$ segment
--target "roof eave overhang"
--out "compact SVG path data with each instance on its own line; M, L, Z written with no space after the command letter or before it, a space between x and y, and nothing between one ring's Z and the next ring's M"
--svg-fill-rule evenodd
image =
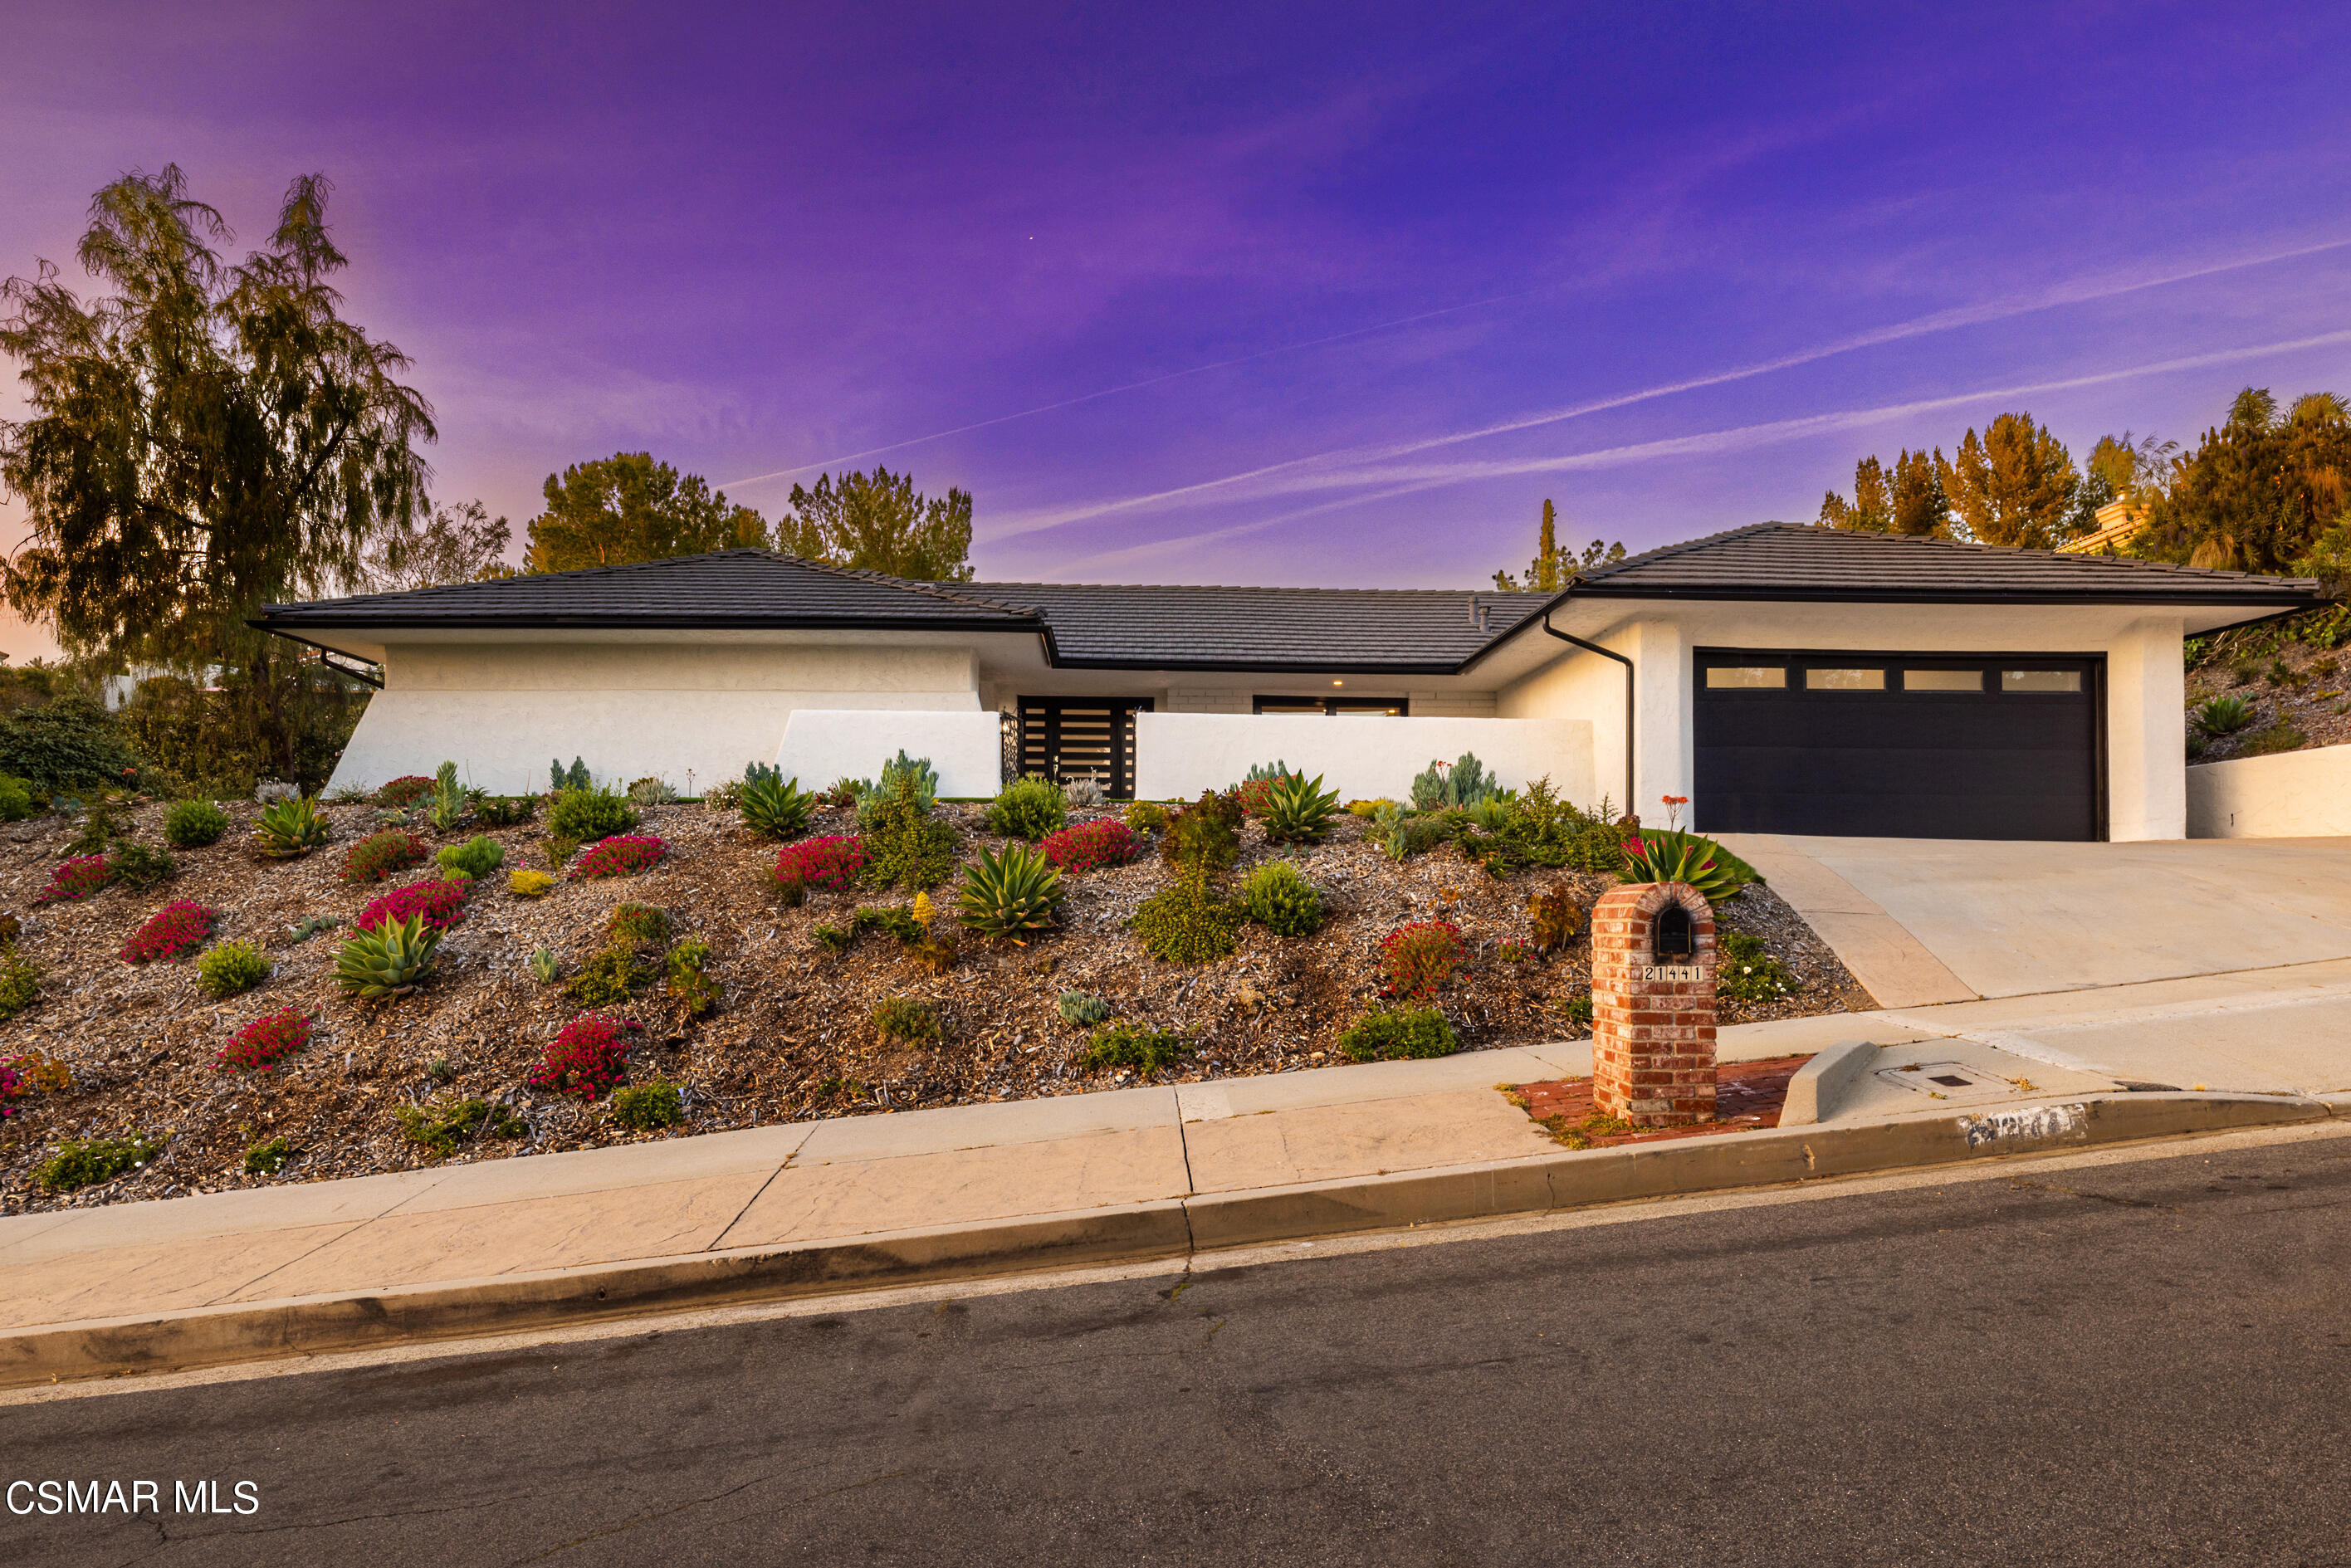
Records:
M1990 590L1973 591L1783 588L1674 587L1610 588L1593 584L1579 587L1573 597L1581 599L1771 602L1926 603L2065 606L2147 606L2233 610L2309 609L2327 601L2323 594L2250 592L2222 596L2190 591L2172 592L2072 594Z
M448 615L435 617L341 615L325 617L262 615L247 621L252 628L271 632L584 629L589 630L666 629L689 630L869 630L1004 633L1050 633L1041 618L1008 618L1001 621L899 616L803 618L747 615L735 616L707 614L595 616L524 615L508 613L485 616Z

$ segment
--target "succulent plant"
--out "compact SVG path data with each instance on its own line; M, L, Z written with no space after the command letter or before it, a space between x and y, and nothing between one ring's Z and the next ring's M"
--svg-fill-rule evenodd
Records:
M1102 998L1076 990L1064 990L1058 997L1058 1010L1063 1020L1075 1027L1087 1028L1107 1021L1113 1014L1112 1004Z
M2207 735L2217 737L2236 733L2250 725L2255 716L2253 705L2242 698L2232 696L2217 696L2200 705L2193 712L2192 718L2197 728Z
M808 831L818 803L817 797L797 788L797 779L780 779L771 768L762 775L747 777L739 788L739 803L745 825L762 836L778 840L792 840Z
M425 978L436 961L441 932L428 926L421 915L413 915L402 921L388 922L373 932L357 932L344 943L337 960L336 977L346 993L360 999L377 999L403 994Z
M1326 835L1338 810L1338 792L1322 790L1321 775L1310 779L1300 774L1287 773L1273 779L1268 786L1261 817L1269 842L1316 841Z
M329 841L329 829L317 811L315 799L299 796L272 803L261 811L255 832L260 842L259 852L267 859L290 859L304 856Z
M986 936L1018 941L1052 927L1064 895L1060 872L1039 852L1017 843L1008 844L1000 857L983 847L977 862L966 868L958 900L958 916L964 925Z

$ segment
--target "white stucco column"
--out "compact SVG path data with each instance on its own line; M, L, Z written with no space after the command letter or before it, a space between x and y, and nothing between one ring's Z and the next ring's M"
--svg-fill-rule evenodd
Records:
M1678 622L1646 620L1630 628L1629 644L1618 644L1635 661L1636 675L1635 799L1621 809L1639 814L1645 821L1662 823L1667 811L1661 798L1668 794L1687 798L1694 794L1694 653ZM1687 807L1681 816L1686 825L1693 820Z
M2150 617L2131 622L2110 641L2106 649L2107 836L2115 841L2181 839L2187 835L2183 626L2178 617Z

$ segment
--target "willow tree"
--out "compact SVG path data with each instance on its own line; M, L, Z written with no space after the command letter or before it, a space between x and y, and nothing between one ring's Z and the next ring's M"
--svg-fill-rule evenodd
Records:
M342 299L328 280L346 265L324 222L330 184L318 174L292 181L268 243L231 265L218 249L235 239L217 210L192 199L174 164L152 176L133 172L98 192L76 258L107 293L85 304L46 262L0 288L13 313L0 321L0 347L17 361L30 418L0 423L0 486L24 504L30 536L5 569L5 596L21 615L47 625L67 650L217 673L227 734L215 743L291 778L317 768L304 733L340 703L289 643L252 632L246 620L262 603L330 592L359 580L369 544L413 527L430 472L415 448L435 437L428 403L401 380L411 361L341 317Z

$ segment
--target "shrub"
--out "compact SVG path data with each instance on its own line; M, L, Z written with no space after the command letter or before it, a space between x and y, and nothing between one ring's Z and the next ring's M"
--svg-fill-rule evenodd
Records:
M795 882L803 885L838 894L850 891L861 878L870 860L862 840L853 835L820 838L789 845L779 852L774 874L779 885Z
M1593 1020L1593 1006L1592 995L1588 991L1568 1000L1562 1007L1562 1015L1568 1023L1589 1028Z
M1234 949L1236 934L1246 915L1242 907L1215 898L1207 889L1204 873L1196 871L1144 903L1130 920L1131 927L1144 948L1160 961L1185 964L1206 963L1228 955Z
M783 780L773 767L754 773L755 763L737 789L744 823L751 831L769 839L790 840L807 831L812 821L819 798L798 789L796 779Z
M2281 718L2249 735L2240 745L2237 755L2245 758L2263 756L2298 749L2306 743L2307 736L2288 719Z
M64 861L54 869L48 885L34 897L35 904L81 900L109 885L114 879L114 873L105 855L81 855Z
M1151 833L1165 832L1169 821L1169 813L1165 807L1156 802L1138 800L1130 804L1123 812L1123 819L1127 825L1138 833Z
M348 849L340 879L348 882L369 883L381 881L420 863L427 858L427 845L420 837L397 830L384 830L359 841Z
M723 993L721 986L706 973L711 951L705 940L692 936L674 945L666 956L667 988L670 995L681 1002L689 1017L702 1017L716 1009Z
M1159 1071L1190 1051L1190 1048L1178 1033L1148 1030L1130 1023L1116 1023L1099 1029L1081 1060L1081 1065L1092 1070L1128 1069L1149 1074Z
M654 835L618 835L602 840L587 852L569 873L573 878L592 880L633 873L652 868L666 854L666 841Z
M1448 921L1439 920L1409 924L1390 934L1383 942L1379 967L1386 994L1407 998L1426 998L1443 987L1467 956L1467 946L1458 927Z
M820 924L812 928L810 934L812 939L836 955L846 950L853 939L853 934L850 929L828 924Z
M131 841L125 841L117 844L107 855L108 865L116 879L130 887L144 891L158 885L175 875L178 868L168 853Z
M1199 866L1213 871L1229 868L1238 857L1238 831L1244 819L1241 805L1234 793L1207 790L1195 802L1178 809L1171 817L1160 848L1163 858L1176 866Z
M19 821L33 816L38 809L33 791L26 780L0 775L0 821Z
M217 1055L214 1066L221 1071L268 1072L275 1070L286 1058L305 1048L313 1031L312 1020L292 1006L259 1017L243 1028Z
M872 790L862 791L858 803L862 821L865 813L866 802L864 797L869 795L886 800L896 794L899 781L904 780L920 810L926 814L933 810L937 794L938 776L927 758L912 758L902 747L892 759L884 763Z
M230 941L214 946L199 959L197 967L200 986L217 1000L249 990L269 978L273 965L260 951L244 941Z
M579 841L568 838L551 836L538 841L538 847L550 867L557 870L562 869L580 847Z
M1042 776L1029 775L1005 785L987 810L986 823L991 832L1032 842L1067 825L1067 801L1062 789Z
M254 1143L247 1147L243 1157L243 1169L247 1175L270 1176L279 1174L298 1151L290 1139L281 1134Z
M1253 765L1233 793L1247 816L1254 820L1263 815L1272 799L1274 784L1290 776L1285 764L1278 760L1270 766Z
M0 773L27 781L37 790L93 791L123 787L134 781L140 763L126 743L120 721L99 704L78 694L67 694L37 706L22 708L0 721Z
M557 883L557 879L548 873L531 869L518 869L509 873L508 888L511 894L526 897L538 897L546 895Z
M619 1088L612 1096L612 1115L616 1123L635 1131L650 1131L680 1124L684 1116L682 1094L676 1085L664 1080L656 1079L645 1083Z
M1243 883L1241 902L1248 917L1280 936L1294 937L1311 936L1323 922L1320 894L1290 861L1271 861L1258 868Z
M478 880L486 876L504 862L504 848L487 836L476 836L461 846L444 846L436 851L435 861L444 869L461 873L469 879Z
M401 924L415 918L431 930L443 933L466 918L467 884L452 881L433 881L406 884L369 903L355 925L360 933L377 932L389 924Z
M590 1008L617 1006L628 1002L652 977L650 970L631 949L613 946L598 953L566 987L566 994L580 1006Z
M853 911L848 930L852 937L876 928L894 937L904 946L920 943L927 934L925 924L907 910L884 906L862 906Z
M1081 776L1063 780L1061 789L1066 802L1072 809L1093 809L1104 804L1106 797L1104 788L1098 776L1091 771Z
M1398 816L1388 828L1382 841L1383 851L1393 860L1400 862L1445 842L1449 836L1447 825L1441 819L1423 816L1410 817Z
M648 946L663 943L670 933L670 919L663 910L639 903L624 902L612 909L606 921L605 933L609 940L635 946Z
M654 807L674 803L679 798L676 789L664 779L654 775L631 781L626 791L628 800L640 807Z
M129 1170L142 1167L162 1151L166 1139L152 1139L134 1134L123 1138L93 1137L62 1143L57 1154L38 1167L36 1174L40 1185L57 1192L73 1191L110 1179Z
M2254 706L2243 698L2232 696L2216 696L2197 706L2191 715L2194 727L2208 735L2218 737L2235 733L2248 727L2255 716Z
M216 911L184 898L169 904L142 925L120 948L120 957L135 966L155 961L175 962L201 946L209 936L217 918Z
M395 1117L406 1138L441 1158L452 1157L465 1141L485 1137L517 1138L528 1134L528 1124L506 1107L475 1098L459 1098L397 1108Z
M590 771L577 755L567 770L558 758L550 760L550 793L559 794L566 790L587 790L593 788L593 781Z
M620 1026L601 1018L583 1017L569 1022L544 1051L538 1066L526 1081L535 1090L578 1096L591 1101L601 1098L623 1079L626 1071L628 1050Z
M928 1005L911 998L892 997L876 1003L872 1014L872 1022L876 1031L884 1039L914 1045L937 1042L942 1036L942 1027L935 1014Z
M1718 995L1750 1003L1772 1000L1791 995L1799 988L1794 976L1780 959L1769 953L1762 940L1741 932L1721 932L1718 944L1717 987Z
M1363 1016L1339 1037L1339 1050L1351 1061L1362 1062L1378 1060L1432 1058L1454 1054L1458 1049L1458 1040L1448 1021L1434 1008L1377 1011Z
M359 999L381 999L403 994L426 978L435 962L442 933L426 925L421 916L413 915L403 921L389 922L375 931L358 932L345 941L338 956L336 980L347 994Z
M373 798L378 805L402 810L409 809L436 791L436 778L413 775L394 779L382 785L375 792Z
M1698 835L1669 831L1645 829L1623 841L1624 869L1621 874L1633 883L1681 883L1692 887L1711 904L1731 896L1755 878L1754 870L1722 846Z
M41 971L14 943L0 948L0 1021L13 1019L26 1010L37 1000Z
M1038 852L1018 844L1007 844L1000 858L983 847L977 863L966 868L957 900L958 920L985 937L1021 941L1053 926L1065 894L1060 873Z
M1427 811L1467 806L1502 792L1499 779L1486 771L1472 753L1465 752L1453 765L1433 760L1429 768L1413 779L1409 797L1416 810Z
M1258 814L1262 821L1269 842L1317 842L1328 834L1337 810L1338 792L1322 790L1321 776L1311 779L1290 773L1266 785L1266 800Z
M72 855L104 854L120 840L128 836L124 829L115 820L106 802L99 800L89 807L78 832L67 847Z
M1143 846L1130 827L1116 819L1101 819L1046 835L1040 846L1042 852L1056 867L1074 873L1132 862L1140 854Z
M258 852L266 859L290 859L302 857L329 841L328 824L318 816L315 800L298 797L269 803L259 815L255 831L259 843Z
M827 806L839 807L854 806L863 795L871 791L873 787L871 781L843 776L826 787L820 794L820 798Z
M175 848L191 849L207 846L222 838L231 824L229 816L211 801L189 800L175 802L166 811L162 833L166 843Z
M864 837L872 856L863 879L875 888L900 885L914 890L927 889L946 880L955 868L955 833L951 827L928 816L929 805L916 796L914 774L902 771L885 775L888 795L874 803L870 812L861 803L860 821L872 822Z
M1114 1010L1111 1003L1102 998L1074 990L1065 990L1060 994L1057 1004L1059 1012L1064 1022L1075 1027L1089 1028L1102 1023L1112 1017Z
M543 985L551 984L560 977L561 970L560 960L551 949L541 947L534 951L528 961L529 969L534 978Z
M1579 933L1583 923L1582 912L1565 882L1531 894L1526 908L1533 946L1537 952L1548 954L1562 948Z
M585 843L627 832L638 825L639 814L622 796L608 789L566 787L556 797L547 820L551 835Z
M538 798L531 796L486 795L475 801L474 809L476 820L486 827L512 827L529 822L535 818L538 804Z

